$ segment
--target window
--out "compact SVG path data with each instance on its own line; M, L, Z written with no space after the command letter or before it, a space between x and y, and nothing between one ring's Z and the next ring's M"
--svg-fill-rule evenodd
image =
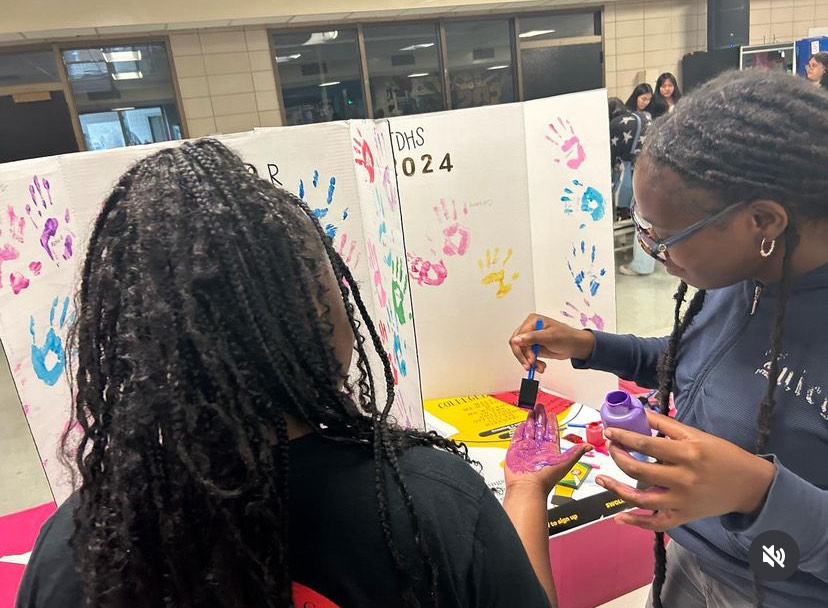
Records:
M364 31L369 83L375 118L421 113L446 109L437 41L436 23L393 25L365 27Z
M513 102L602 87L604 80L600 10L539 14L463 18L359 25L341 30L332 25L311 30L288 30L272 32L271 39L286 125L368 117L381 118Z
M465 108L516 101L512 55L511 21L490 19L474 21L450 21L445 24L446 50L451 92L452 108Z
M101 149L179 139L183 136L167 51L163 43L140 44L64 50L62 54L87 149Z
M603 67L601 43L600 12L582 12L576 13L518 18L518 41L523 78L523 99L528 100L603 87Z
M273 45L287 123L291 125L366 117L356 31L355 29L334 29L325 31L293 32L273 34Z
M44 83L59 82L59 79L55 57L52 51L45 50L41 51L29 51L0 54L0 88L12 86Z

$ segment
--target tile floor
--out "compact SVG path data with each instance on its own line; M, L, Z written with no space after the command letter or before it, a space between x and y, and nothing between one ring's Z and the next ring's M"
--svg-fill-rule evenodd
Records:
M5 456L0 461L0 515L22 510L51 500L51 495L27 426L5 356L0 359L0 442ZM636 333L640 335L664 335L670 331L672 314L672 295L677 281L658 267L653 275L632 277L617 274L618 331L624 333ZM605 608L638 608L644 605L648 588L643 588L607 604Z

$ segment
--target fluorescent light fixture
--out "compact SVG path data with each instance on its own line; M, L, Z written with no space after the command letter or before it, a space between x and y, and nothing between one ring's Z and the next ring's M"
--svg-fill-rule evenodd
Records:
M136 108L134 107L119 107L115 108L111 108L111 111L115 112L122 111L134 110Z
M422 43L414 44L398 49L401 51L410 51L427 48L434 46L435 43L431 42L432 43Z
M319 87L327 87L336 85L340 84L340 81L330 81L332 82L328 82L319 84Z
M495 70L506 69L510 67L511 66L507 64L503 64L501 65L496 65L485 68L488 70Z
M133 51L120 51L102 52L105 62L109 63L133 61L140 61L142 58L142 52L138 49Z
M337 38L339 33L338 30L331 30L333 31L315 32L311 33L309 39L301 45L306 46L322 44L333 40Z
M429 76L429 73L413 73L408 75L409 78L413 78L424 77Z
M299 52L294 54L281 56L276 56L276 63L285 63L299 58L301 55Z
M548 34L555 33L556 30L552 29L545 30L532 30L525 32L519 34L519 38L529 38Z
M140 71L130 71L128 72L117 72L111 74L112 79L117 81L139 79L143 78L143 73Z

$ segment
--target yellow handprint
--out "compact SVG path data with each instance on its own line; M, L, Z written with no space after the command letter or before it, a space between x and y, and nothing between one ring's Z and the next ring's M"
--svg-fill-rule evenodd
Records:
M512 288L512 282L516 281L520 276L520 272L512 272L510 279L511 282L506 282L506 267L512 255L512 249L508 248L503 259L499 262L500 251L498 247L493 250L487 250L485 259L478 260L478 265L481 271L485 273L480 282L484 285L496 284L498 287L496 294L496 298L502 298L508 294ZM493 270L499 266L500 270Z

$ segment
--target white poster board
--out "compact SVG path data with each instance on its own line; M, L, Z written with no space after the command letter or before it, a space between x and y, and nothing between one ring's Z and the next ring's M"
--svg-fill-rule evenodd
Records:
M353 273L388 357L396 397L392 418L402 425L424 427L422 400L515 390L524 374L506 344L513 330L532 310L568 320L577 326L614 330L615 320L606 92L596 91L531 102L393 119L387 121L357 121L261 130L219 138L240 154L250 170L306 200ZM68 423L72 398L66 373L66 332L74 317L73 296L89 230L102 202L122 173L137 159L176 142L0 164L0 336L55 499L61 502L70 490L65 470L56 458L58 439ZM572 370L566 363L552 366L542 380L544 387L592 405L616 384L610 375ZM382 373L377 398L383 404Z
M614 330L615 314L611 191L606 92L597 90L524 103L390 119L402 205L424 395L425 399L517 390L523 372L506 344L514 329L533 311L587 328ZM575 371L567 362L556 362L541 379L542 385L576 400L596 405L617 383L608 373Z

